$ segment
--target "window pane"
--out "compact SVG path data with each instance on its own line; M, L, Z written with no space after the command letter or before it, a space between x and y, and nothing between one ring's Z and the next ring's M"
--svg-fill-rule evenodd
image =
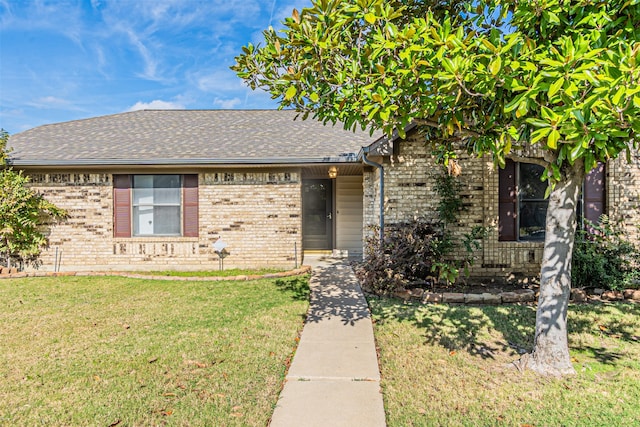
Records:
M149 205L153 204L154 200L154 190L151 188L133 188L133 205Z
M133 206L133 235L152 235L154 231L154 220L153 207L143 207Z
M153 188L154 176L152 175L135 175L133 179L133 187L136 188Z
M153 190L154 192L154 196L153 204L169 204L180 205L180 188L157 188Z
M154 204L171 204L180 205L180 175L154 175Z
M167 235L179 235L181 231L180 222L180 208L177 206L156 206L154 209L154 234Z
M522 200L533 199L544 199L545 194L547 187L547 182L540 181L545 169L540 165L524 163L520 163L520 197Z
M137 207L133 207L133 235L178 235L181 233L180 214L180 206Z
M135 175L133 181L133 205L146 204L153 204L153 175Z
M545 225L548 202L545 198L545 193L548 185L546 181L540 181L545 169L540 165L528 163L519 163L519 179L518 188L519 204L518 221L519 225L518 234L520 240L543 240L545 236Z
M154 188L180 188L180 175L154 175Z
M519 218L520 222L519 234L521 240L543 240L545 235L545 225L548 202L547 201L537 202L532 202L520 201L520 214Z

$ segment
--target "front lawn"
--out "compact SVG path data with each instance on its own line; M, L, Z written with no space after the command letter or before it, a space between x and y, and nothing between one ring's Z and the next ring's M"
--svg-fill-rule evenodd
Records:
M261 269L257 270L235 269L228 269L224 270L194 271L145 271L135 272L135 274L159 276L182 277L224 277L258 275L263 275L276 273L284 271L281 269Z
M479 307L408 304L394 300L371 298L375 334L380 353L382 382L388 426L613 426L640 425L640 305L631 303L576 305L569 307L569 337L572 357L578 375L560 380L538 377L529 372L520 373L510 362L518 359L520 352L531 350L535 318L535 307L512 305Z
M101 426L166 425L195 426L226 425L266 425L271 415L308 306L308 283L303 277L236 282L197 282L145 280L116 277L60 277L4 280L0 282L0 397L0 425L97 425Z

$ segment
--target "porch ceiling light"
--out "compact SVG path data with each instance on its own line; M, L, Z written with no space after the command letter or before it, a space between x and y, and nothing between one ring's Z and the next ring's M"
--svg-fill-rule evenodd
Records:
M331 166L328 170L328 174L331 179L335 179L338 175L338 171L337 167L333 166Z

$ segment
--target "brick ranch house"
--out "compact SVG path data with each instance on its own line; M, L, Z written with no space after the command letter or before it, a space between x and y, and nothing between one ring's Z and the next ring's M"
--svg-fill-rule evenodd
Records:
M225 267L270 267L291 268L303 261L304 252L324 251L343 256L362 256L364 234L380 220L380 173L384 175L383 207L385 224L435 215L437 203L434 187L436 174L441 173L430 157L431 150L414 131L403 141L365 132L352 132L311 120L294 120L297 112L269 110L145 110L42 126L11 136L9 143L13 165L30 176L32 186L70 214L68 220L51 228L49 248L42 253L40 270L53 270L57 251L62 270L208 270L219 266L213 244L222 238L231 254L225 259ZM489 160L461 156L464 211L453 231L462 234L475 225L491 227L471 275L501 279L516 275L534 276L539 272L546 205L538 165L510 162L504 170L496 171ZM620 221L629 237L640 242L640 157L637 152L631 165L622 160L609 162L586 180L581 211L586 218L595 219L603 212Z

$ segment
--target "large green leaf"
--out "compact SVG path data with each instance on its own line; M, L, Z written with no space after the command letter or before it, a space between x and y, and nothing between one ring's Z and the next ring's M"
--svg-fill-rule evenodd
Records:
M491 74L491 75L495 76L500 72L502 65L502 61L500 56L497 56L489 65L489 70Z
M548 92L548 97L551 98L557 93L559 89L563 86L565 79L564 77L559 77L555 82L550 85Z

